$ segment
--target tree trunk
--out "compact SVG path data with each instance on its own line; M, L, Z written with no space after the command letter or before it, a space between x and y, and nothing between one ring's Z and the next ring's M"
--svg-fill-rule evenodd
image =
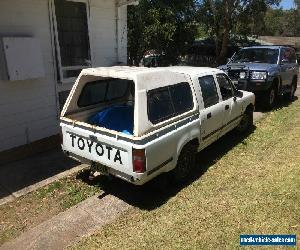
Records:
M226 62L226 58L228 50L229 41L230 37L230 17L231 13L230 8L230 4L228 0L225 0L225 10L223 34L222 38L221 49L219 53L217 56L216 61L218 65L225 64Z

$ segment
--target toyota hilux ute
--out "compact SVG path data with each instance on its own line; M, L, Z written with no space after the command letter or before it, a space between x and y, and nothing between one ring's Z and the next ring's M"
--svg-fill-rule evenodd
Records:
M255 98L252 93L236 90L227 75L221 70L209 68L183 67L151 68L118 66L113 67L86 69L82 71L75 83L66 102L61 115L62 141L62 149L69 156L83 163L91 165L92 171L115 176L137 185L141 185L162 173L170 171L175 180L179 181L185 179L193 169L196 153L206 147L229 131L235 128L242 133L248 132L253 123L253 113Z
M294 48L287 46L255 46L251 47L246 47L237 52L229 61L227 64L218 67L227 73L237 88L241 90L246 90L255 93L258 102L260 102L265 108L270 109L274 107L277 97L283 95L289 100L293 100L297 85L299 68Z

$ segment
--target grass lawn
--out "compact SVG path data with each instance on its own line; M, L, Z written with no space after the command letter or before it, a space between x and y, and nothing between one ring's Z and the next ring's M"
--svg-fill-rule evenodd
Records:
M190 184L176 190L164 185L160 188L152 184L148 185L147 195L143 201L138 203L123 216L114 223L106 226L96 234L84 240L73 248L80 249L194 249L232 249L239 248L239 234L297 234L299 247L300 227L300 99L287 106L269 113L258 123L255 131L245 139L233 139L233 135L228 135L198 155L198 171Z
M78 179L77 179L75 175L55 182L45 187L41 188L36 191L26 195L4 205L0 206L0 245L9 240L18 236L23 232L31 227L33 227L50 218L82 201L98 192L99 194L99 188L96 186L91 186Z

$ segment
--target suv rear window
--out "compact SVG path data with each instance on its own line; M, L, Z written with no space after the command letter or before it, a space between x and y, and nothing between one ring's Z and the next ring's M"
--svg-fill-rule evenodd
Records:
M296 56L295 51L293 48L283 48L282 50L281 57L281 61L285 60L287 64L288 63L296 63L296 58L297 60Z
M89 82L83 88L78 100L78 107L85 107L97 104L104 102L107 102L124 97L126 94L130 84L134 82L131 81L122 79L104 79L106 80L101 80L97 81Z
M193 98L190 86L187 82L185 82L174 85L160 88L148 91L147 95L148 107L148 116L150 121L154 124L161 122L191 110L193 107Z

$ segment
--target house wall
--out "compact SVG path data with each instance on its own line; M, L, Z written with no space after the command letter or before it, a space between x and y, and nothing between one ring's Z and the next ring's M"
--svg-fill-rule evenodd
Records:
M72 87L73 83L58 83L55 69L56 61L53 55L52 37L49 6L48 0L0 0L0 36L30 36L38 38L41 45L44 68L46 73L46 77L34 80L16 81L0 81L0 151L2 151L33 142L37 140L51 136L59 132L59 115L58 92L68 90ZM126 52L127 36L127 30L123 30L121 35L116 26L126 27L126 25L119 22L126 22L126 15L127 11L125 6L118 10L115 6L115 1L109 0L89 0L90 14L89 20L90 40L92 62L94 67L103 66L110 66L115 64L122 59L125 63L127 56ZM117 23L118 11L121 17ZM123 40L119 39L123 35ZM30 57L27 62L30 63ZM121 46L120 50L117 46Z

